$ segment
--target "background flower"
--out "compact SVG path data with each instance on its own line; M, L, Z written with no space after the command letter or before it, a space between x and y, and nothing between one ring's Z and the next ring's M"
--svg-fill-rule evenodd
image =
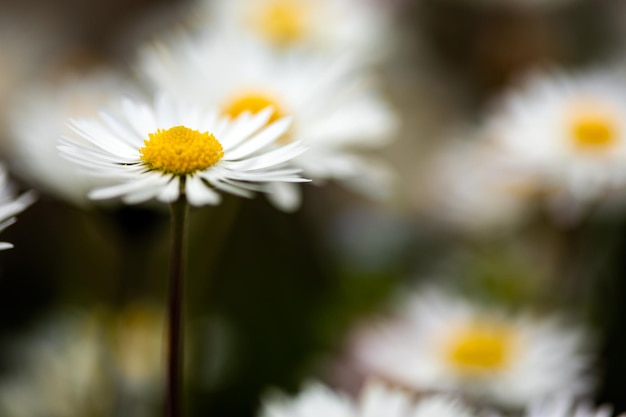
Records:
M591 388L587 373L591 365L587 345L589 338L581 330L561 325L555 317L532 318L526 313L513 315L434 292L426 292L411 297L395 317L388 321L364 326L351 343L354 359L361 372L378 376L422 392L454 392L477 397L484 401L518 408L538 399L559 395L577 395L588 392Z

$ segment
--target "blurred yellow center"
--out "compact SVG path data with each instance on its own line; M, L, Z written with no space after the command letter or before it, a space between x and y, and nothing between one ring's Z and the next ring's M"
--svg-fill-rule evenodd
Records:
M231 118L235 118L247 111L253 114L256 114L268 107L272 107L274 111L271 115L267 123L268 125L285 116L281 108L276 101L266 94L260 93L245 93L234 96L223 109L223 113Z
M294 0L267 0L261 7L254 9L255 13L251 17L251 21L252 25L261 35L278 44L283 45L299 41L306 35L307 29L307 22L310 11L308 7L300 1Z
M223 113L231 118L235 118L247 111L253 114L256 114L269 107L273 107L273 111L265 126L267 126L286 115L282 108L275 99L264 93L251 92L253 93L245 93L234 96L223 109ZM285 142L289 141L290 137L289 133L284 133L276 142Z
M448 352L450 361L454 368L462 372L489 372L498 371L504 368L509 362L512 348L513 336L511 329L501 326L472 325L467 328L462 330L452 338Z
M613 146L617 140L616 127L611 117L607 115L597 113L581 114L572 121L571 130L574 143L577 148L585 150L604 150Z
M148 134L149 139L144 141L144 147L140 149L141 160L151 169L177 175L187 175L210 167L217 163L224 155L222 145L213 135L207 132L203 133L183 126L176 126L165 130L160 129L155 133Z

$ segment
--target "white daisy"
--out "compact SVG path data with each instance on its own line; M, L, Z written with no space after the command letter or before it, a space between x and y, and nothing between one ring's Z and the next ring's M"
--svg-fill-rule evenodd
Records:
M356 0L199 0L198 5L203 15L208 16L207 21L202 21L203 26L215 27L220 33L242 35L256 39L274 48L295 48L321 52L348 52L362 59L371 61L383 55L384 51L390 47L382 41L388 40L387 30L390 25L390 18L387 8L373 2Z
M357 369L367 375L372 374L420 391L457 392L501 405L516 407L553 395L581 394L591 389L587 374L590 364L590 356L586 353L588 336L579 329L565 327L554 318L532 319L526 316L511 316L502 311L485 309L464 300L451 298L434 292L412 297L395 319L365 327L355 334L350 350Z
M471 417L473 414L461 404L455 400L441 396L429 397L417 401L408 393L399 389L391 388L376 382L369 382L361 393L359 399L355 401L320 384L309 385L303 392L293 399L282 396L276 396L266 399L260 412L261 417L377 417L381 416L390 417Z
M139 64L143 74L157 87L181 99L201 105L217 105L223 114L234 117L245 111L255 113L270 106L273 110L270 121L286 115L293 117L293 124L277 143L286 143L296 140L302 141L308 148L307 152L291 161L292 165L299 168L317 184L329 180L340 180L343 184L375 196L384 196L388 188L389 173L374 158L366 158L359 151L378 149L390 141L397 123L394 115L363 78L356 73L349 59L325 61L315 60L298 53L278 55L256 43L238 43L232 38L218 38L205 34L195 39L185 37L174 40L168 45L159 44L145 50ZM282 209L296 209L300 202L299 189L281 183L271 197Z
M417 206L423 206L429 214L444 223L468 232L481 233L509 230L523 220L530 211L531 203L541 195L541 189L533 176L511 166L511 162L495 149L475 140L453 141L441 150L440 154L431 159L425 175L427 199L423 193L418 193L414 199Z
M626 184L626 82L613 74L597 72L574 76L557 75L549 76L536 76L528 80L521 90L505 96L497 111L488 122L489 135L504 154L533 174L541 181L545 189L553 194L556 200L569 200L573 202L584 203L596 200L606 193Z
M298 175L299 170L285 167L285 163L305 150L301 143L295 142L278 147L272 145L289 127L289 119L282 118L268 125L273 110L268 109L255 115L245 112L233 120L221 117L214 111L201 111L196 108L188 108L165 96L158 96L153 105L124 100L119 114L101 112L99 119L91 120L84 119L72 121L72 128L87 142L66 138L58 148L65 157L88 168L93 174L104 176L117 184L96 189L89 193L90 198L103 199L121 197L126 204L136 204L155 198L163 202L174 202L184 193L192 205L220 204L221 198L216 189L248 198L256 191L267 191L267 184L273 182L307 182Z
M103 416L112 414L112 387L106 384L107 373L103 366L104 360L102 340L98 324L95 316L66 315L53 319L41 326L14 347L15 351L11 361L22 364L11 372L5 373L0 383L0 414L9 416L22 417L46 416L55 417Z
M16 221L15 216L34 202L36 198L34 192L27 192L19 196L16 196L14 189L8 178L8 174L4 166L0 165L0 231L5 229ZM10 243L0 242L0 250L10 249L14 246Z
M525 417L610 417L612 414L612 408L606 405L597 408L588 403L583 403L575 405L571 399L563 397L562 398L552 399L547 401L535 402L530 406L525 414Z
M59 154L57 148L59 137L70 136L77 140L81 139L67 125L67 120L71 117L95 117L103 104L117 100L123 94L130 95L136 89L130 81L119 73L103 69L86 74L69 74L60 81L52 82L36 82L27 88L21 90L19 95L14 98L9 114L8 122L9 134L8 150L11 162L17 175L38 189L77 204L87 204L86 195L92 188L109 184L108 178L81 175L81 168L74 164L69 164Z
M159 307L147 304L132 304L121 310L104 310L100 308L92 311L58 313L10 346L8 357L15 367L4 372L0 381L0 415L16 417L81 417L88 416L101 417L119 414L127 416L154 415L156 405L161 394L162 372L162 344L164 311Z

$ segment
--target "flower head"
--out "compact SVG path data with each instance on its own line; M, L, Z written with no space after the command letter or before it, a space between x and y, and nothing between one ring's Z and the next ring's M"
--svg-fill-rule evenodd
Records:
M533 402L526 412L524 417L610 417L612 414L612 408L607 405L601 406L596 408L588 402L584 402L576 405L570 398L564 397L559 397L544 401Z
M362 329L352 340L351 349L357 367L367 374L372 374L418 390L450 391L459 392L498 404L513 407L522 407L530 401L555 395L579 394L590 390L589 382L586 378L590 363L586 344L588 339L582 331L566 327L553 318L532 319L524 315L514 316L494 309L482 308L467 301L432 292L412 298L395 319Z
M536 77L531 79L518 91L505 96L501 108L489 119L488 126L490 138L505 157L516 163L518 168L530 173L555 197L581 203L597 200L605 194L626 185L626 104L625 83L616 76L606 72L598 72L573 76L557 75Z
M236 34L241 37L258 41L274 49L282 51L296 49L326 53L347 52L363 60L370 60L382 56L381 52L387 49L380 46L389 26L389 13L381 6L356 0L219 0L215 1L199 0L198 6L207 13L199 13L207 16L203 23L215 28L222 34Z
M388 387L376 381L370 381L363 389L357 401L352 400L348 397L336 392L325 386L318 384L309 385L305 390L294 399L290 399L283 396L275 396L267 399L263 405L261 417L303 417L314 416L337 417L374 417L378 416L395 417L469 417L473 415L466 407L456 400L440 396L426 397L418 401L405 391Z
M189 109L169 98L161 96L151 105L126 100L121 104L122 114L102 113L98 120L74 120L71 126L86 142L66 138L58 148L65 157L87 167L96 175L103 176L115 184L96 189L89 194L94 199L121 197L128 204L139 203L154 198L164 202L173 202L183 193L192 205L219 204L219 190L247 197L255 191L267 191L267 184L273 182L305 182L298 174L299 170L285 167L285 163L305 150L298 141L277 147L274 142L288 129L289 120L284 118L268 125L271 108L254 115L245 112L233 120L221 117L217 112L203 112L196 109Z
M534 175L517 168L497 150L475 141L485 138L471 138L477 140L453 141L441 149L441 153L432 158L426 166L428 174L423 176L427 184L427 198L418 193L414 199L416 206L425 206L429 214L443 222L465 231L480 234L508 230L528 217L532 203L541 196L541 187Z

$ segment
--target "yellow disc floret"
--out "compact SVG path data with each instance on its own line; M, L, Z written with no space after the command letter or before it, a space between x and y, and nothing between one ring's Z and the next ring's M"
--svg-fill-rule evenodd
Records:
M571 108L568 121L568 128L572 143L576 150L586 152L603 152L611 149L616 145L619 140L619 135L618 116L613 108L605 103L588 98L578 100Z
M513 331L505 326L495 325L473 324L465 328L461 329L451 338L448 351L448 358L452 366L459 371L472 373L495 372L504 368L509 362L512 351L513 343Z
M274 110L268 121L268 125L285 116L279 104L267 94L255 92L250 93L246 92L234 96L223 109L223 113L231 118L235 118L247 111L253 114L256 114L268 107L272 107Z
M285 45L296 42L304 38L309 30L308 23L311 11L309 7L301 1L291 0L267 0L255 8L251 18L251 25L257 32L271 41L279 45Z
M245 92L234 95L232 99L228 101L226 106L223 109L223 114L231 118L235 118L247 111L253 114L256 114L269 107L272 107L273 111L266 125L270 124L286 116L282 106L273 98L268 94L261 92L251 92ZM278 138L277 143L288 143L291 137L289 131Z
M140 149L141 159L145 165L151 169L171 174L183 176L192 174L198 171L204 170L216 164L224 155L222 145L213 135L207 132L203 133L183 126L177 126L167 129L160 129L148 135L149 139L144 141L144 147Z
M571 128L574 142L577 148L585 150L602 150L607 149L614 145L617 138L616 129L612 120L606 116L590 114L588 115L582 115L573 121Z

